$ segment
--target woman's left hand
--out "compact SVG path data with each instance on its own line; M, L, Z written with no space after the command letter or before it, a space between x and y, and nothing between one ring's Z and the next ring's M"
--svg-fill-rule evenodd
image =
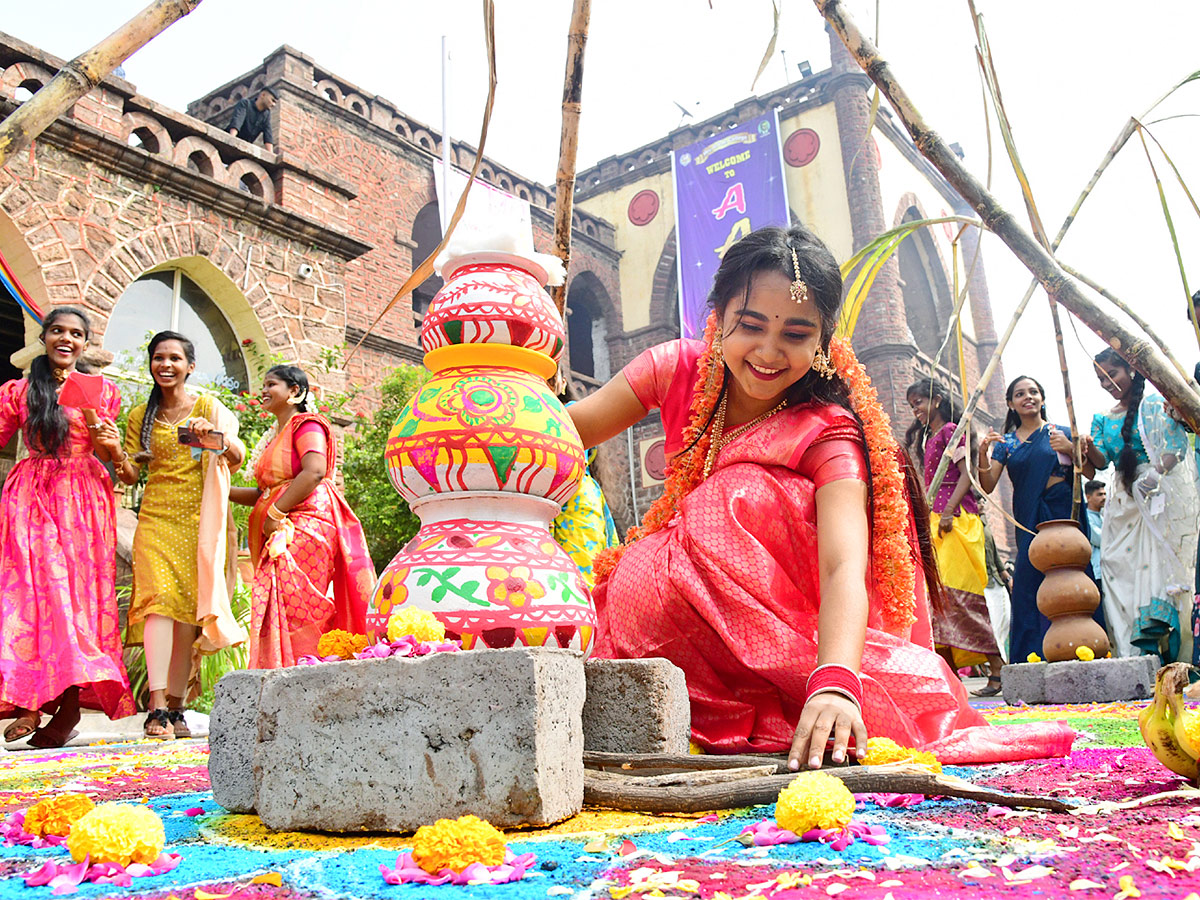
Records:
M866 754L868 734L859 707L847 697L831 691L824 691L811 696L806 703L797 726L789 753L789 769L796 770L805 767L812 769L820 768L828 742L832 738L832 761L838 765L845 760L850 737L854 736L856 757L861 758Z
M938 526L938 534L943 537L948 534L953 530L953 524L954 516L950 511L941 513Z
M121 443L120 434L114 422L102 419L99 424L93 427L92 433L96 444L103 448L114 458L121 456Z

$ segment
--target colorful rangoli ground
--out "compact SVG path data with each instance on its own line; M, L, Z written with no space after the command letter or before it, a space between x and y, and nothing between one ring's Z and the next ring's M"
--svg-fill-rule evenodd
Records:
M180 866L163 875L135 879L131 888L83 883L76 896L170 898L474 898L514 900L541 898L763 898L777 900L924 898L968 890L1012 897L1061 898L1200 898L1200 795L1172 798L1139 808L1075 815L1006 810L968 801L930 799L906 809L863 805L856 818L885 829L891 840L881 847L857 841L840 852L818 842L747 848L732 839L746 826L772 814L771 806L706 817L657 817L589 811L555 828L509 834L514 853L536 853L537 862L521 881L504 885L388 885L379 866L393 867L407 841L387 836L354 837L266 832L255 817L227 815L212 801L206 770L207 748L203 740L169 743L134 742L43 753L11 753L0 756L0 809L7 815L59 791L83 791L97 799L146 803L164 819L169 851L183 856ZM1079 707L993 708L986 713L992 723L1066 719L1080 732L1073 754L1067 759L949 771L985 785L1089 803L1128 800L1187 787L1144 750L1136 726L1137 703ZM21 876L51 858L66 858L63 848L0 847L0 899L51 897L51 887L27 887Z

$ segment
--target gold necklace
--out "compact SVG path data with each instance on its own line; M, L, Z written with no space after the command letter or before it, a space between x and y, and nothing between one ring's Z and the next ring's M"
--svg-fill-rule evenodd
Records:
M713 432L705 462L703 476L707 480L717 456L721 450L735 439L769 418L786 407L787 403L786 397L775 407L750 421L734 429L727 434L724 430L728 393L722 399L714 418Z

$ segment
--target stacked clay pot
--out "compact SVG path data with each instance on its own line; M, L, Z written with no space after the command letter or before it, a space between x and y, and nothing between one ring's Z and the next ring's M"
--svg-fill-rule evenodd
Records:
M1101 599L1098 587L1086 571L1092 552L1091 543L1075 521L1063 519L1040 523L1028 551L1030 563L1046 575L1037 593L1038 610L1052 621L1043 640L1043 658L1049 662L1076 660L1078 647L1089 647L1097 660L1109 654L1109 641L1103 629L1092 617Z
M420 331L424 360L433 377L416 394L390 431L385 455L390 481L422 521L418 533L387 567L376 586L368 614L369 634L382 634L391 613L406 604L429 610L445 625L449 639L462 639L464 648L544 646L590 650L596 617L590 593L573 561L550 536L548 524L576 492L585 467L584 450L569 415L547 385L566 341L561 317L545 291L546 272L532 260L506 253L476 253L450 260L442 269L446 283L432 301Z

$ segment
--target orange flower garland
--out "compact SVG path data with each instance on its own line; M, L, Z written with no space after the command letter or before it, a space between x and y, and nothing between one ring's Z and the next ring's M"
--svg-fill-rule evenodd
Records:
M863 423L870 463L874 501L872 536L872 569L885 627L890 632L906 629L915 622L915 564L908 534L911 511L903 474L899 462L901 451L892 431L890 419L879 403L877 394L865 369L855 356L849 341L835 337L830 343L829 356L841 379L848 387L852 406Z

